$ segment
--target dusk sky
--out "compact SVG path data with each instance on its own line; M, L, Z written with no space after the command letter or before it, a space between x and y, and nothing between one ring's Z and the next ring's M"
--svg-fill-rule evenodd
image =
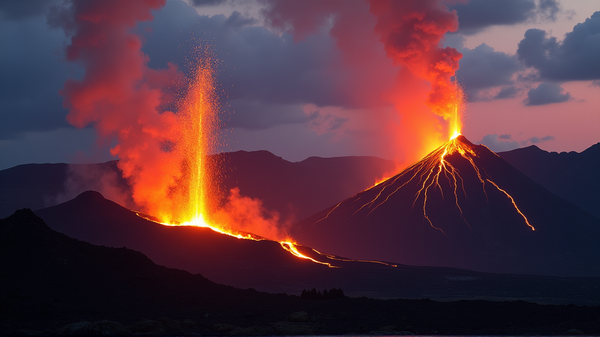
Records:
M393 60L387 45L382 42L382 17L373 4L363 0L347 1L207 0L169 0L152 12L154 19L141 22L132 29L140 37L147 67L158 70L175 66L184 74L188 73L187 59L194 59L197 45L210 45L219 61L218 70L222 110L221 146L218 151L267 150L290 161L299 161L311 156L369 155L406 162L418 159L414 147L430 146L426 141L406 136L420 125L427 123L426 129L441 134L445 122L427 108L413 86L429 86L426 80L405 81L400 74L404 65ZM547 151L582 151L600 141L600 0L561 1L547 0L472 0L458 5L432 1L442 10L458 17L458 30L446 32L441 47L452 47L462 54L456 77L468 96L462 133L474 143L483 143L497 152L534 144ZM94 121L77 128L66 120L68 112L59 93L68 79L81 79L86 72L84 62L68 61L65 52L75 28L64 1L1 1L0 9L0 169L28 163L63 162L98 162L112 159L109 150L117 141L113 133L98 135ZM431 142L439 144L440 136L431 134ZM422 117L407 117L416 110ZM120 12L120 5L114 5L114 13ZM402 100L415 102L404 106Z

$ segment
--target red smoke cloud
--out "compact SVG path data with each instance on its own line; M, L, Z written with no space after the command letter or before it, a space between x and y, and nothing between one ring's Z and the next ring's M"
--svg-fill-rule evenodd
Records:
M81 64L86 71L81 79L68 79L60 93L64 98L63 104L68 110L67 121L79 128L93 124L101 137L106 140L116 139L118 144L111 150L111 154L119 157L119 167L132 184L134 200L143 208L170 207L164 199L178 174L177 162L172 158L177 153L164 151L165 144L175 141L179 128L174 112L161 110L174 100L173 89L183 84L184 78L175 65L170 64L167 69L153 70L147 66L149 59L141 50L142 42L139 36L132 32L138 22L153 20L151 12L164 6L166 0L118 1L114 0L72 1L70 7L55 11L54 16L63 19L59 23L72 38L66 49L66 60Z
M456 49L448 47L444 48L441 47L442 40L446 32L455 32L458 28L458 19L455 9L451 13L440 0L420 1L414 1L370 0L370 10L377 18L375 29L384 44L386 53L395 63L408 68L413 74L428 81L431 85L431 90L428 96L428 105L437 114L446 117L452 102L455 90L451 78L459 68L459 61L462 56Z
M362 100L374 108L391 103L400 115L400 125L382 125L382 131L394 134L403 156L406 164L418 159L447 140L444 125L438 116L449 118L449 104L455 95L454 86L450 80L457 70L462 55L454 48L441 48L445 33L458 30L458 18L455 11L449 11L442 0L397 1L391 0L354 1L340 0L281 1L267 0L263 12L267 22L275 29L292 33L297 41L331 24L330 34L336 41L336 45L343 53L343 61L347 66L359 71L367 65L380 74L384 71L396 73L397 82L378 95L369 90L378 79L372 77L373 72L361 72L364 79L347 84L346 95L361 97L366 91L371 96ZM392 61L391 65L376 58L381 48ZM374 112L373 118L379 118Z

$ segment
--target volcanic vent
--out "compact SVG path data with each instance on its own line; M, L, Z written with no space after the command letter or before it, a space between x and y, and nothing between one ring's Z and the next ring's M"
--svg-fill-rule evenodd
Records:
M363 258L417 265L457 267L482 271L562 275L599 275L600 251L595 243L600 237L600 222L578 208L552 194L524 175L486 147L472 144L463 136L456 136L416 163L394 176L301 222L294 227L293 236L301 243L324 251L354 258Z

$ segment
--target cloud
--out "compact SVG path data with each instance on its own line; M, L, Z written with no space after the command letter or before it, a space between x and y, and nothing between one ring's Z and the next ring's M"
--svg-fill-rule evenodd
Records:
M47 131L68 126L65 120L66 110L62 106L62 100L57 93L63 82L70 76L78 76L80 72L77 67L69 66L62 62L57 55L60 49L66 40L63 33L57 30L48 29L45 17L40 15L26 20L0 20L0 45L4 46L0 55L0 89L0 102L2 102L2 122L0 122L0 139L9 139L17 137L24 131Z
M520 147L519 142L512 140L510 135L487 134L489 135L484 136L482 140L477 142L486 146L495 152L507 151L515 149Z
M529 144L537 144L542 142L554 140L555 138L552 136L547 136L540 138L535 136L521 142L522 145Z
M234 99L229 102L231 113L222 115L222 122L225 127L242 128L253 130L264 130L278 125L291 124L298 124L310 122L311 118L304 113L301 105L297 104L266 104L258 100L246 99Z
M154 21L139 25L137 31L144 36L143 50L150 58L149 66L153 68L164 68L169 61L178 64L181 69L186 69L186 57L193 56L197 44L210 44L221 61L218 77L222 90L222 100L229 102L234 113L226 117L224 126L258 130L285 124L309 123L309 119L302 111L302 104L312 103L318 106L337 106L351 109L375 106L382 103L381 95L395 84L396 74L388 70L392 64L381 47L373 62L363 62L360 67L350 67L343 61L341 52L337 49L335 40L329 34L312 34L297 42L289 33L278 35L263 27L253 26L254 22L236 12L227 17L223 15L207 16L200 15L183 1L169 1L163 9L154 14ZM368 14L368 5L358 2L363 5Z
M457 33L467 35L473 35L491 26L500 25L511 25L536 20L555 20L557 15L560 11L560 6L556 0L541 0L538 5L534 0L505 0L501 1L491 0L472 0L465 3L462 3L451 6L452 9L456 9L459 17L459 29Z
M482 44L473 49L464 48L460 50L464 56L460 62L460 67L457 72L456 75L460 83L464 85L469 100L474 101L488 99L480 95L480 91L495 87L513 84L512 76L518 71L522 69L522 66L517 59L516 56L512 56L502 52L498 52L486 44ZM506 94L511 92L504 92L500 98L506 98ZM513 89L507 89L515 91L513 86Z
M312 112L309 116L310 121L309 124L309 128L316 132L319 136L320 135L331 132L335 132L341 129L344 124L350 120L349 118L341 117L336 116L332 114L321 114L319 110Z
M538 29L530 29L526 31L524 39L519 42L517 53L518 59L527 66L536 69L539 73L539 79L544 80L564 81L575 80L595 80L600 79L600 37L600 10L582 23L577 24L572 31L566 34L564 40L560 42L554 37L548 37L546 31Z
M573 99L569 92L563 93L564 89L557 83L541 82L537 88L533 88L528 91L528 98L524 100L525 105L530 106L536 106L557 103L565 102Z
M197 7L216 6L224 4L228 0L192 0L192 2L193 6Z
M230 15L230 17L226 19L224 23L224 27L234 30L239 30L247 26L251 26L259 22L257 19L250 17L242 16L241 12L235 11Z
M516 97L517 91L516 87L512 85L504 87L494 96L494 99L503 99L512 98Z
M4 0L0 2L0 18L4 20L21 20L43 15L55 1L47 0L29 0L25 1L19 0Z
M513 140L511 134L488 134L478 143L482 144L486 146L495 152L509 151L518 148L531 145L553 140L556 139L552 136L539 137L535 136L525 140L519 141Z

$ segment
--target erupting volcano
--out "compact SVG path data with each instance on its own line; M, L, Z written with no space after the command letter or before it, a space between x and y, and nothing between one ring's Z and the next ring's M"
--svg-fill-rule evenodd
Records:
M460 100L456 100L456 104L452 109L455 120L450 122L450 139L419 161L392 177L302 222L294 228L293 234L302 244L344 256L366 258L415 265L456 267L489 272L528 273L567 275L576 270L581 274L591 270L589 260L597 260L598 249L591 238L599 234L592 218L577 219L567 216L577 212L560 203L560 199L539 186L483 145L474 145L460 134Z

